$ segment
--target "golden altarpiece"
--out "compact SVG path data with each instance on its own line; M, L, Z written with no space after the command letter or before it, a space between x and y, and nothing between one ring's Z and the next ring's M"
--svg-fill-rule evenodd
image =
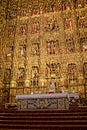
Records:
M80 94L81 98L87 98L87 0L0 0L0 58L0 105L4 104L8 102L15 102L15 96L18 94L47 93L53 91L56 93L67 92L75 92Z

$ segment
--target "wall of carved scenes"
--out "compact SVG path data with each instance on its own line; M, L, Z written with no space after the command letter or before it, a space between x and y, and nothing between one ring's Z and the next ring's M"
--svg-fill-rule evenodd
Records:
M87 4L86 0L77 0L76 2L73 0L69 1L61 0L33 0L35 1L27 0L8 0L10 1L5 0L1 0L0 8L1 12L0 29L1 39L0 43L1 47L0 58L1 58L0 67L0 71L1 75L0 80L0 90L2 94L1 98L2 98L3 102L8 102L8 100L11 102L15 102L15 94L42 93L47 93L52 91L56 92L71 91L79 92L82 97L86 97L87 95L87 55L87 14L86 16L87 8Z

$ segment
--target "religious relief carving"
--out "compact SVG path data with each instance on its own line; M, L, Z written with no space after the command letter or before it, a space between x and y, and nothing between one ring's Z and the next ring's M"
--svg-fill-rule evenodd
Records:
M19 81L24 80L25 76L25 68L19 68L18 71L18 79Z
M1 64L0 67L0 82L2 78L2 71L3 73L2 69Z
M3 16L0 16L0 25L3 25ZM1 30L0 28L0 32L1 34Z
M32 53L35 57L36 54L38 56L40 54L39 49L39 43L32 43Z
M78 17L78 27L81 28L86 28L87 26L87 24L86 17Z
M86 61L83 65L83 74L84 78L86 78L87 80L87 63Z
M39 70L38 66L32 66L31 78L31 82L32 86L38 86L39 81L38 77L39 79Z
M17 7L14 6L13 8L11 7L12 8L8 8L7 17L8 19L12 19L17 17Z
M66 10L70 10L72 7L71 3L69 1L63 0L61 2L62 7L61 5L62 9L61 7L62 11Z
M87 7L87 0L84 0L84 7Z
M39 76L39 70L38 66L32 66L32 78L38 78Z
M84 81L84 85L87 86L87 78L85 78Z
M65 31L67 29L72 29L73 26L72 19L70 19L64 18L64 27Z
M38 6L34 6L31 11L31 15L36 15L40 14L40 7Z
M75 45L74 41L73 36L68 36L70 37L66 38L66 47L67 51L66 49L67 52L72 52L70 53L75 52Z
M21 5L20 3L18 9L19 15L23 17L24 16L28 16L28 1L26 0L22 0L21 3Z
M13 52L13 46L7 46L6 51L6 59L7 61L11 61L12 60Z
M80 28L86 28L87 26L86 14L85 10L81 10L77 11L77 27Z
M9 25L8 30L8 37L14 37L15 33L15 25Z
M49 86L49 88L48 92L51 93L55 93L56 89L56 82L55 81L51 79Z
M28 0L28 5L27 5L29 8L29 12L30 16L33 15L39 15L40 13L40 8L43 3L43 1L42 0L40 1L36 0L32 1Z
M10 19L16 18L17 14L17 9L18 1L10 0L12 1L8 1L7 16L7 18Z
M85 6L87 3L87 1L85 0L76 0L76 6L77 8L81 8L85 7Z
M17 86L20 87L24 87L24 82L22 81L23 82L19 82L21 81L17 82Z
M21 35L27 35L27 24L20 24L19 27L18 34Z
M31 25L32 23L31 28L32 26L31 33L35 34L38 33L39 33L40 29L40 18L38 17L36 17L32 19L32 21Z
M60 75L60 67L59 63L57 63L53 61L50 62L45 65L47 65L46 70L47 70L47 74L46 74L48 78L50 76L52 78L58 77L59 79Z
M54 12L58 10L57 4L56 0L52 1L50 1L50 2L45 4L44 9L44 13Z
M39 4L40 8L40 13L41 15L44 11L44 4L42 0L42 3Z
M25 59L26 55L26 45L20 45L19 48L19 57L22 58L24 57Z
M2 5L2 0L0 0L0 4Z
M58 11L57 3L55 2L51 2L50 7L50 12L54 12Z
M58 31L59 29L59 25L58 24L57 17L56 19L53 15L53 17L45 17L44 22L44 31L47 32L54 31Z
M65 31L67 29L73 29L73 21L72 14L69 10L69 12L65 13L67 12L63 12L63 19L64 27Z
M26 16L30 15L29 14L29 10L26 8L19 8L19 14L21 17Z
M51 5L47 4L44 6L44 13L49 13L50 11L50 6Z
M51 54L49 55L54 54L58 54L59 50L59 41L57 40L48 40L50 41L46 41L47 45L47 54Z
M11 73L11 69L5 69L4 78L4 83L10 83Z
M5 7L1 6L0 7L0 18L2 18L2 19L5 18L6 18ZM0 20L1 22L1 19Z
M9 89L4 86L2 93L3 92L2 102L5 104L5 103L9 102Z
M37 88L38 84L38 79L32 79L31 81L31 85L34 86L36 86Z
M77 69L76 64L72 63L70 64L68 64L68 70L67 68L68 74L68 79L73 80L77 79Z
M32 2L29 3L28 8L28 13L30 16L42 14L43 10L43 0L42 3L38 3L37 5L37 3L33 4L30 3ZM36 1L35 0L35 2L36 2Z
M87 38L80 38L80 43L81 51L87 51Z
M17 1L11 0L9 2L8 0L8 5L9 7L16 6L17 6L18 1L16 0ZM4 3L6 0L3 0Z
M0 22L0 25L3 27L0 27L0 35L1 37L5 36L5 26L4 24L3 26L3 22L1 18L0 21L1 22L2 22L1 24Z

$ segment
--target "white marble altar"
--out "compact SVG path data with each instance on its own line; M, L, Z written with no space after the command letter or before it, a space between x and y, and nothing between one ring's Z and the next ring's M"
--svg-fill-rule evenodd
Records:
M79 95L74 93L68 94L70 93L54 93L52 94L34 94L24 95L26 94L20 95L16 95L17 105L18 103L18 109L23 109L21 110L26 109L26 110L29 109L69 109L69 101L70 101L72 97L79 98Z

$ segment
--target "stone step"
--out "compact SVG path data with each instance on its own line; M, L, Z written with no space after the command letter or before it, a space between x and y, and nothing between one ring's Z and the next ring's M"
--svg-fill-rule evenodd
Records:
M21 124L16 125L16 123L13 127L13 124L8 124L10 125L6 124L2 125L4 124L0 124L0 130L8 130L6 129L11 130L87 130L87 125L80 125L82 124L76 125L77 124L72 125L70 124L66 125L62 124L64 125L59 124L55 125L51 124L49 125L44 124L46 125L38 124L40 125L29 125L27 124L23 125L25 124L21 125Z
M49 120L51 119L47 120L20 120L22 119L18 120L14 119L16 120L0 120L0 124L9 124L7 125L12 124L14 125L15 123L16 125L21 124L21 125L26 124L30 125L33 124L37 124L35 125L41 124L45 124L43 125L48 124L49 126L52 122L52 125L57 125L55 124L59 125L57 124L63 124L61 125L66 124L71 124L72 125L81 123L79 124L82 125L87 125L87 120L83 119L85 120L78 120L80 119L76 120L75 119L73 120Z
M75 110L77 111L72 110L74 111L69 110L69 111L63 110L61 111L57 110L59 111L53 110L38 110L32 111L34 110L30 111L19 111L15 110L9 111L11 110L5 110L7 111L0 112L0 130L8 130L6 129L11 130L73 130L71 129L76 130L87 130L87 112L86 110L79 111Z
M71 110L65 110L51 109L37 109L33 110L35 109L30 110L32 109L28 110L19 110L11 109L13 110L9 109L0 109L0 113L9 113L7 112L11 113L15 112L13 113L36 113L40 112L44 113L48 112L46 113L65 113L78 112L87 112L87 109L83 107L84 108L80 110L76 109L78 110L75 109Z
M41 114L48 113L59 113L63 114L64 112L64 114L73 113L87 113L87 111L48 111L50 110L46 111L42 110L41 112L41 110L35 111L26 111L28 110L22 111L13 111L7 110L9 111L0 111L0 113L10 113L8 114L13 113L21 113L19 114L24 113L24 114L29 113L43 113Z
M36 116L42 116L40 117L46 116L50 116L48 117L52 116L56 116L54 117L59 116L68 116L66 117L70 116L74 117L72 116L87 116L87 112L83 112L71 113L42 113L38 112L40 113L0 113L0 117L1 116L5 117L3 116L7 117L6 116L8 117L13 116L11 117L16 116L14 117L21 116L19 117L25 116L23 117L28 116L33 116L31 117Z
M29 116L25 115L27 116L0 116L0 120L16 120L14 119L19 120L20 120L20 117L22 121L22 119L25 120L32 120L30 119L34 120L32 119L43 120L50 120L48 119L52 120L56 119L54 120L71 120L72 118L72 120L76 119L83 120L81 119L86 119L87 121L87 116L84 115L84 116L79 115L81 116L64 116L66 115L62 116L51 116L53 115L47 116L39 116L41 115L35 116Z

